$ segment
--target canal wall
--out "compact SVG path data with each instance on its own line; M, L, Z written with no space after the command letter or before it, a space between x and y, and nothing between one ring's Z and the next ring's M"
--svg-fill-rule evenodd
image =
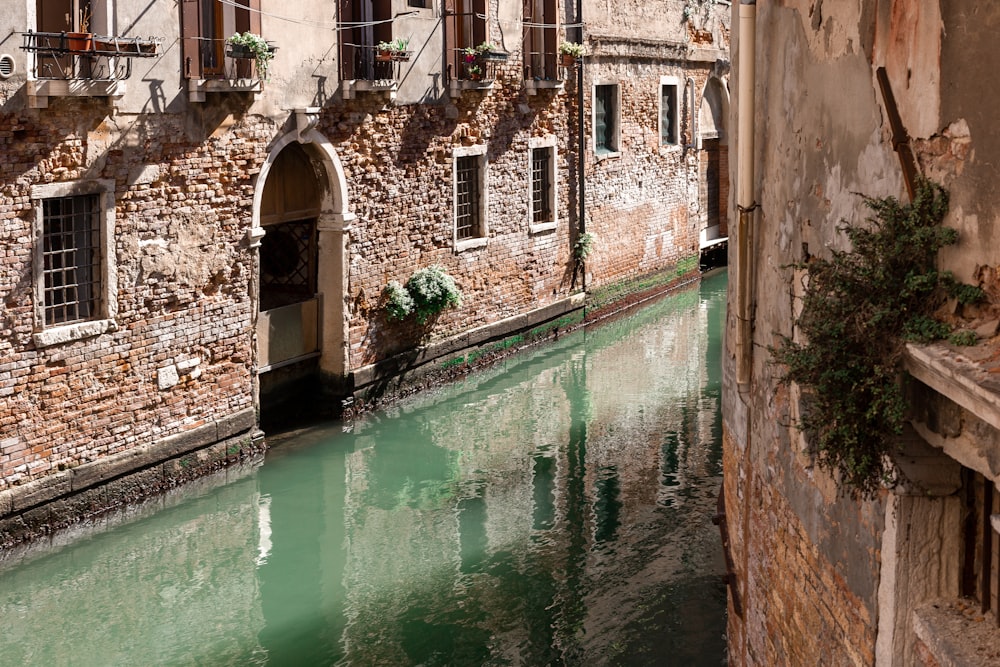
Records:
M730 239L730 292L724 372L724 527L730 554L729 662L733 665L996 665L1000 638L996 582L998 533L998 391L995 383L998 309L994 236L1000 213L986 182L996 182L1000 154L989 112L998 93L980 83L994 50L987 41L1000 25L1000 10L969 1L905 0L827 2L733 3L733 115L746 99L739 100L752 58L757 68L747 126L753 132L752 174L731 164L731 179L749 184L753 202L742 201L747 223L742 238ZM863 225L872 214L858 194L911 201L914 176L927 176L947 189L951 204L943 224L958 231L958 242L939 251L938 267L985 291L986 298L974 306L948 302L935 315L971 336L974 345L908 343L899 373L906 389L906 423L887 461L891 475L868 495L855 496L812 437L800 428L800 418L821 400L809 388L787 381L772 352L786 337L807 344L797 322L814 260L851 249L843 224ZM756 52L740 39L737 18L742 11L746 22L756 12ZM734 157L751 137L734 137Z
M489 2L475 15L476 35L501 47L507 59L492 66L490 81L474 82L457 70L440 7L410 8L385 18L394 36L411 38L411 59L379 73L343 70L356 46L335 22L284 22L275 0L223 5L221 26L202 25L190 2L150 9L141 1L93 2L92 30L156 43L155 53L121 52L113 57L68 48L59 35L82 22L70 12L53 17L73 24L56 30L32 2L16 3L0 24L0 211L0 490L13 514L32 510L31 497L57 500L109 460L117 478L131 459L141 471L177 457L172 439L254 438L269 382L297 372L327 379L341 398L438 359L458 358L465 347L497 344L517 329L557 325L576 310L585 288L609 286L664 271L697 251L706 155L698 140L718 138L718 129L693 117L719 108L712 85L725 74L726 13L704 6L696 40L679 19L648 24L672 47L621 47L622 29L604 16L603 44L585 38L594 59L535 75L539 48L550 66L574 18L551 2L544 21L524 17L521 2ZM385 287L431 265L442 266L461 288L463 304L426 323L388 318ZM619 155L595 160L593 152L593 86L621 79ZM259 33L279 47L266 76L230 54L223 41L235 28ZM300 16L325 16L338 11L316 0L292 3ZM574 246L588 229L595 238L591 255L579 265ZM662 115L663 76L684 103ZM242 422L254 414L254 424L234 433L214 425ZM666 0L657 12L681 13L683 2ZM584 77L581 88L577 74L591 65L604 83ZM667 142L661 115L677 125ZM53 42L26 34L54 30Z

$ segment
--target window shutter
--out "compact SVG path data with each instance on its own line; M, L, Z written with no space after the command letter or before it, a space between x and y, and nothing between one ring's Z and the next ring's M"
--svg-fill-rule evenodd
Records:
M456 0L445 0L444 7L445 14L444 19L444 45L445 51L443 59L445 67L446 78L449 79L458 75L457 64L459 61L456 51L457 47L457 33L458 21L461 17L456 16Z
M544 15L541 20L546 26L544 29L544 70L547 75L555 78L557 70L558 32L558 12L556 0L544 0Z
M181 0L182 74L184 78L198 79L202 78L202 70L200 40L200 0Z
M473 27L473 45L478 45L488 40L487 21L488 6L486 0L473 0L471 4L474 15L472 23Z
M341 80L350 80L354 78L356 55L356 49L353 44L361 43L357 28L349 28L342 25L337 31L340 57L340 74ZM356 3L352 0L339 0L338 23L343 24L356 21L354 9Z

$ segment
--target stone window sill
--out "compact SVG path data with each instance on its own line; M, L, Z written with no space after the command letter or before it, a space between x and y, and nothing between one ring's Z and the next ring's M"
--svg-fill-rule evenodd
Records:
M37 348L42 348L100 335L109 331L113 331L117 328L114 320L106 319L82 322L50 328L33 334L33 342Z
M344 99L355 99L357 93L388 93L390 100L394 100L398 89L398 82L394 79L365 80L361 79L354 80L346 80L342 82L342 91Z
M48 97L105 97L110 99L119 98L125 94L125 84L117 80L110 81L83 79L48 79L44 80L29 80L26 85L30 108L48 108Z
M205 102L207 93L251 93L256 97L263 89L262 83L259 79L247 78L239 79L192 79L188 81L189 101L194 102Z
M478 238L468 239L457 241L455 245L455 252L461 252L487 246L487 238L483 237Z
M595 152L595 157L597 161L601 161L611 159L616 159L621 157L621 151L608 151L606 152Z
M543 80L525 79L525 85L526 93L530 96L537 95L539 90L547 89L558 90L564 90L564 80Z
M532 224L529 229L531 234L537 234L552 231L556 229L558 225L557 221L545 222L547 223Z
M914 632L922 646L918 646L918 651L924 651L941 665L961 665L970 667L1000 664L1000 631L991 617L984 618L978 611L978 603L965 599L937 600L913 611L913 624Z

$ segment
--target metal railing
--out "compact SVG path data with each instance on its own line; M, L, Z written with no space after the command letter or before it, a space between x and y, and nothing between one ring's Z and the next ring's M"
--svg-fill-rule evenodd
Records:
M343 79L349 79L369 81L379 81L396 80L399 75L400 63L408 61L412 55L410 51L402 52L380 53L375 46L360 44L344 43L342 47L343 60L342 75Z
M35 54L31 72L32 78L41 79L112 81L128 79L131 75L132 59L156 57L157 40L151 39L95 35L89 33L47 32L29 32L23 34L22 49Z

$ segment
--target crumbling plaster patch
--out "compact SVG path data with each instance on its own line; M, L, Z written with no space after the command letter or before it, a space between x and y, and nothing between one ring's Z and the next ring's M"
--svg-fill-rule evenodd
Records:
M214 226L204 224L195 213L177 216L170 224L169 237L140 241L139 246L141 253L140 265L143 278L168 278L188 287L199 287L208 283L210 278L222 271L232 260L231 253L214 242Z

